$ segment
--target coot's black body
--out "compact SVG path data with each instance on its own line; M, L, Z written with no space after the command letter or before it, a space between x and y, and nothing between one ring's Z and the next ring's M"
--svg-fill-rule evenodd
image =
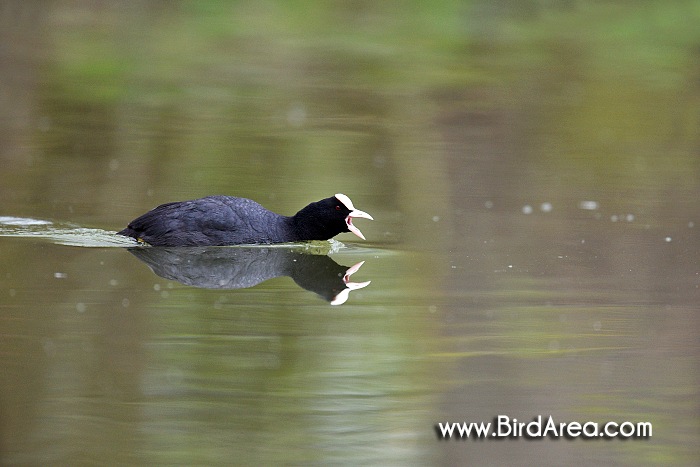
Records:
M118 233L154 246L217 246L243 244L265 244L329 239L340 233L351 231L364 239L360 231L352 223L352 217L372 218L369 214L355 209L348 197L341 193L332 197L310 204L293 216L282 216L266 209L258 203L249 199L226 196L210 196L194 200L163 204L146 213L129 223L128 227Z

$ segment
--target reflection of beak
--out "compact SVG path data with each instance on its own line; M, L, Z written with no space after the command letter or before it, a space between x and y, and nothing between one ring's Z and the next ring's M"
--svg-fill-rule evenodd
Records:
M350 281L350 276L359 270L364 263L363 261L350 267L346 272L343 278L346 288L337 294L334 298L330 303L332 305L340 305L346 302L349 297L349 294L351 291L361 289L369 285L372 281L368 281L356 283Z
M357 227L353 225L352 220L354 218L363 218L373 220L372 216L365 212L360 210L354 209L348 215L345 220L349 231L353 233L365 241L365 237Z

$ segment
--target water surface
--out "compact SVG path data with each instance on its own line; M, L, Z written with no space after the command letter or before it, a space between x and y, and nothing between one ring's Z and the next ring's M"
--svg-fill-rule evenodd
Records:
M386 3L330 4L181 2L165 8L149 2L117 5L23 3L0 8L4 47L0 55L0 342L0 463L4 465L282 465L509 465L696 465L700 460L699 435L700 171L698 120L698 10L689 2L650 2L641 5L558 2L493 8L492 1L418 3L397 13ZM249 197L284 215L340 191L376 221L357 220L368 242L344 233L334 243L203 249L144 249L113 233L159 203L221 193ZM490 422L500 414L523 422L550 415L558 422L652 422L653 436L639 439L570 439L438 440L437 422Z

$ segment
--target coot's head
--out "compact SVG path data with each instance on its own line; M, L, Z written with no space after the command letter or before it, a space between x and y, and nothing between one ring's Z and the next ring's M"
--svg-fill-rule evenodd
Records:
M329 239L340 233L351 232L364 240L364 236L358 228L352 222L353 218L363 218L373 220L372 216L365 212L355 208L350 198L343 194L336 195L308 205L294 216L297 231L302 240L322 240Z

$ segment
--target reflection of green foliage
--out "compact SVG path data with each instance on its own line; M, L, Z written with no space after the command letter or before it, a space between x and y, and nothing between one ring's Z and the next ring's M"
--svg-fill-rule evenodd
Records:
M48 66L42 68L40 113L48 122L37 138L42 150L30 167L41 176L19 176L8 170L3 182L36 184L31 194L45 200L82 199L116 228L145 209L164 201L215 193L253 197L277 212L290 213L312 200L343 190L378 219L374 239L414 234L422 248L444 249L456 208L471 218L469 184L463 185L464 205L448 198L460 170L475 160L479 176L502 171L500 136L514 134L518 147L508 156L527 158L526 170L506 180L514 198L525 199L519 191L533 186L559 209L558 199L584 192L600 203L625 203L625 212L644 213L629 205L659 203L673 190L697 191L700 90L700 8L695 1L618 2L513 0L380 2L189 1L98 4L75 2L53 7L48 33ZM598 283L588 289L529 273L488 277L504 264L499 252L484 250L471 274L444 266L493 236L517 257L533 254L533 232L555 242L578 241L580 222L531 216L538 229L512 215L474 218L490 221L469 238L461 230L449 259L399 253L394 259L374 254L362 272L373 286L336 309L281 277L250 290L215 291L163 286L142 265L121 272L134 280L112 292L119 311L126 295L136 318L147 321L144 351L149 368L133 372L151 399L135 405L150 452L140 452L168 463L259 462L255 448L231 458L231 446L259 448L271 463L309 464L323 457L318 447L350 451L371 445L376 452L401 452L412 428L425 429L434 409L426 400L442 385L482 385L489 373L508 389L526 389L571 399L585 413L607 418L675 412L654 425L663 444L614 443L636 461L642 451L657 464L682 463L695 440L670 440L672 434L697 432L697 421L685 414L696 390L687 383L697 374L695 358L679 368L637 368L639 339L657 334L655 316L638 305L618 306L644 287L609 296ZM115 316L112 298L102 296L117 270L113 263L67 257L66 264L102 279L85 279L86 288L108 317ZM486 132L495 150L472 155L470 111L506 121L505 131ZM585 229L605 229L603 254L640 244L601 223ZM465 139L453 154L445 155L443 134L450 131ZM474 363L474 375L463 369L447 374L430 367ZM648 394L635 395L638 375L651 374ZM58 300L71 310L72 326L86 325L87 319L74 317L72 296ZM12 257L18 271L44 262ZM114 332L101 321L81 335ZM598 399L577 399L578 394L609 387ZM382 206L383 218L355 194ZM459 315L443 322L442 309L455 309ZM65 319L41 325L65 331ZM60 211L53 215L74 220L81 215ZM652 270L639 281L664 279ZM615 364L613 375L600 376L606 364ZM653 261L629 262L646 271ZM676 382L681 394L662 392ZM574 277L586 268L574 260ZM78 361L88 353L75 345ZM620 266L612 281L629 272ZM56 269L32 276L50 278ZM85 290L74 292L82 304ZM375 437L380 426L388 438Z
M479 75L486 82L509 76L516 82L532 66L545 71L566 59L593 73L614 78L639 79L655 87L670 88L684 83L682 72L693 60L693 47L700 39L697 26L700 10L694 2L648 2L631 6L578 2L570 8L546 8L531 4L529 8L487 9L479 2L416 2L408 4L354 2L348 6L326 2L272 2L266 3L178 2L175 7L116 13L95 12L82 23L61 30L57 38L58 66L71 78L112 82L125 88L146 84L122 79L127 76L148 76L162 81L211 76L212 71L224 72L232 67L239 73L260 62L286 67L301 66L313 51L331 54L323 58L346 68L345 79L399 88L457 83L467 84ZM557 53L578 52L578 57L557 57ZM366 66L352 67L355 60Z
M53 59L45 77L56 128L77 134L47 134L57 155L79 148L87 154L113 158L114 148L91 130L97 124L120 133L119 141L133 141L136 147L119 155L120 167L130 167L141 177L137 192L156 191L160 200L202 195L205 191L252 196L267 191L275 209L288 212L337 188L392 199L403 184L409 194L444 188L446 163L440 146L443 130L434 124L447 116L471 131L472 122L463 116L476 111L509 122L503 133L517 140L514 158L523 158L532 171L516 190L533 189L553 198L605 190L614 205L617 199L660 210L672 191L697 187L700 91L697 84L700 77L700 9L694 1L665 2L488 2L484 1L400 2L267 2L185 1L134 7L105 7L59 15L51 32ZM404 201L418 212L437 209L427 196ZM299 196L300 179L306 196Z

